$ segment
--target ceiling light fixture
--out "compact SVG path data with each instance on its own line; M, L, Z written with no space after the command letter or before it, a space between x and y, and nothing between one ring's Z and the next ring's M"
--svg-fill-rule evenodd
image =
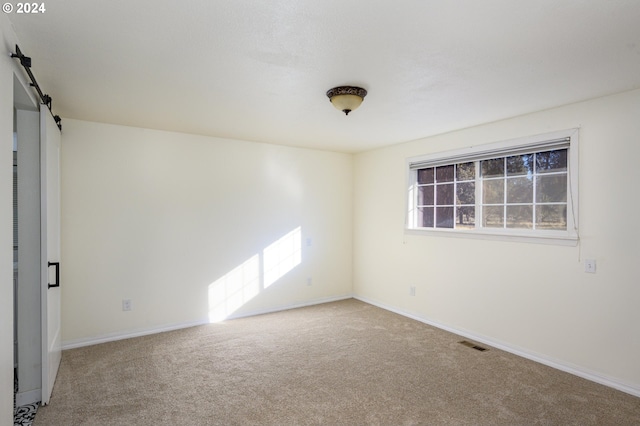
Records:
M330 89L325 93L335 108L343 112L347 115L353 110L357 109L359 107L367 93L365 89L359 87L345 86L341 86Z

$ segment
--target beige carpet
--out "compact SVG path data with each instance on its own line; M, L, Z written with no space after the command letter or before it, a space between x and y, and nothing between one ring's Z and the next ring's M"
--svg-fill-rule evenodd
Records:
M492 348L481 352L460 344L460 337L355 300L338 302L65 351L50 405L38 410L34 425L297 425L312 424L335 425L443 425L640 425L640 399Z

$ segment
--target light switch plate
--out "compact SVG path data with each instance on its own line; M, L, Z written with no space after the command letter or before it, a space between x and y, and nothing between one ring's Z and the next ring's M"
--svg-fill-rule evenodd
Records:
M586 259L584 262L584 269L586 273L596 273L596 260L594 259Z

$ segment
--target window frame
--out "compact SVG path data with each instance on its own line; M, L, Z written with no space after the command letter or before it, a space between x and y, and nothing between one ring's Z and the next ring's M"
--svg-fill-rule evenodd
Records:
M479 145L453 150L406 158L406 187L405 234L475 238L562 245L576 245L579 239L578 226L578 191L579 129L575 128L526 137ZM536 152L540 152L567 148L567 230L551 230L512 228L497 228L481 227L482 218L478 213L478 207L482 200L475 199L476 212L475 219L476 227L471 229L441 228L424 228L416 226L417 211L417 169L442 166ZM476 187L482 183L476 172Z

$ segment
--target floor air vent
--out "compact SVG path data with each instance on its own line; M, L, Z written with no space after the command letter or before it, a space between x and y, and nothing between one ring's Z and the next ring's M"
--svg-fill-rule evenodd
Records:
M463 345L469 347L482 352L488 350L487 348L477 345L474 343L465 340L458 342Z

